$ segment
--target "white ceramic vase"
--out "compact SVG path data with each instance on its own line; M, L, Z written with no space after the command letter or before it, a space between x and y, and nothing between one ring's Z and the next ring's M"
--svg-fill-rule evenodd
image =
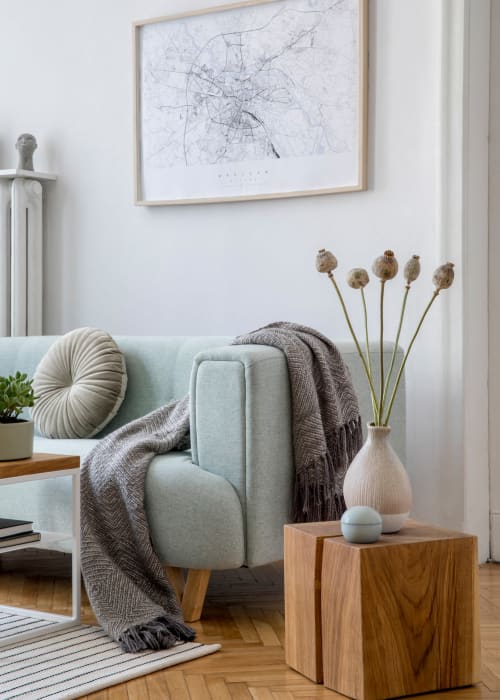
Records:
M360 505L369 506L379 512L382 517L382 533L396 532L401 529L408 518L412 503L411 485L406 471L399 458L391 446L389 438L391 431L390 427L368 425L368 434L365 443L352 462L346 474L344 482L344 498L348 508Z

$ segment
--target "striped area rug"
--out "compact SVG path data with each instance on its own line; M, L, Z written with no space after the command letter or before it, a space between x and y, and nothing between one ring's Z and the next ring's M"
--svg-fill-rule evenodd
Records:
M172 649L131 654L125 653L99 628L86 625L78 625L68 629L54 632L7 647L0 647L0 700L67 700L80 697L118 683L215 652L221 645L206 645L195 642L180 644ZM1 613L0 638L5 639L11 631L31 624L38 625L40 620Z

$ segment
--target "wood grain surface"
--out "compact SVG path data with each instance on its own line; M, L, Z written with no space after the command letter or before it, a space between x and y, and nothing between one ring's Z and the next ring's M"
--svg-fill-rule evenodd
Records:
M414 539L406 531L370 546L349 544L342 537L324 541L322 589L324 682L325 686L361 700L374 700L471 685L479 680L479 619L477 613L477 538L454 533L444 538L422 538L422 531L416 528Z
M31 475L76 468L80 467L80 460L79 456L42 453L34 453L31 458L11 461L0 461L0 479L9 478L19 476Z
M341 536L339 521L330 522L289 525L285 526L284 533L285 571L285 651L287 664L317 683L321 683L323 679L322 660L321 601L321 577L323 542L326 537Z

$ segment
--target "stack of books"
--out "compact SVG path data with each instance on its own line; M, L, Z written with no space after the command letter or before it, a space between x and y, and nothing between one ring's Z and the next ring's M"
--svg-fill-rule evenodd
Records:
M0 518L0 549L3 548L39 541L41 538L41 533L32 531L33 523L32 521L17 520L15 519Z

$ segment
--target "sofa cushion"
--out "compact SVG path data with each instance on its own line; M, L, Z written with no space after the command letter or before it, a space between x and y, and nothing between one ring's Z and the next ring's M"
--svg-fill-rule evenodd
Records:
M236 568L245 563L245 530L242 510L236 489L224 478L192 464L190 451L174 451L154 458L147 472L145 488L145 506L154 547L161 561L178 567L215 569ZM71 476L5 485L0 491L0 511L4 517L33 519L36 528L67 533L71 532ZM35 452L46 452L58 454L79 455L82 461L97 443L97 439L50 439L36 436L34 446ZM53 548L69 552L69 540L61 539Z
M192 463L190 452L172 452L154 458L147 472L145 488L145 505L151 532L152 543L161 561L170 565L184 568L213 569L237 568L245 563L245 546L244 523L241 505L235 489L226 479L202 469Z
M124 398L127 381L124 357L117 345L108 333L94 328L80 328L66 334L54 342L41 360L35 372L33 386L37 399L31 413L38 433L49 438L88 438L97 434L116 414Z

